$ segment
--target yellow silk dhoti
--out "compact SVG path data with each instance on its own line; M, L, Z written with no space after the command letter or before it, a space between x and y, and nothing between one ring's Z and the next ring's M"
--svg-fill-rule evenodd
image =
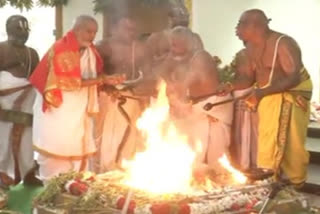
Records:
M309 154L305 147L305 144L310 111L310 101L312 89L312 83L310 79L306 79L293 89L287 92L279 93L267 96L260 101L258 109L259 117L258 153L258 166L275 170L277 177L282 173L294 184L301 184L306 180L307 172L307 167L309 160Z

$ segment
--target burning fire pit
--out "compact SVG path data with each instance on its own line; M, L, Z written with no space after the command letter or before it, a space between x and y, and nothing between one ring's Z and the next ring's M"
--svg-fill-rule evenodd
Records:
M262 180L244 184L222 185L209 180L201 184L194 184L194 188L193 192L187 193L181 193L157 194L133 188L124 184L127 174L122 171L112 171L104 174L96 175L89 173L79 173L71 172L52 179L46 188L35 200L35 206L39 214L45 209L47 214L49 209L54 213L75 213L80 214L107 213L120 214L124 213L137 214L201 214L224 213L234 214L239 213L258 213L262 206L262 203L267 199L270 192L276 183L271 180ZM306 199L292 189L287 187L280 191L276 199L276 203L288 203L294 201L303 201ZM226 174L221 176L228 180L233 180L232 176Z
M197 155L201 148L201 142L191 146L187 136L179 132L169 117L169 104L166 95L165 87L161 87L157 100L146 110L137 122L137 126L145 137L146 150L135 155L134 159L122 162L123 171L111 171L104 174L96 175L89 173L68 173L52 179L46 188L35 200L35 206L39 214L44 207L54 209L53 213L57 213L57 209L62 209L64 213L91 213L168 214L201 214L224 213L247 213L253 211L257 203L266 200L274 183L266 178L272 176L273 172L265 169L258 169L243 173L233 168L225 155L218 160L223 171L218 173L215 169L200 181L194 178L194 171L197 161ZM294 191L287 190L288 198L296 198L300 195Z

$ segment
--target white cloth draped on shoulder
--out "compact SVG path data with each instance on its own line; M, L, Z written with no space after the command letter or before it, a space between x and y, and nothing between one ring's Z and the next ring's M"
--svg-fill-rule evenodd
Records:
M57 158L64 158L68 159L79 160L86 156L93 154L96 150L93 135L93 122L88 112L89 108L95 112L98 112L98 103L96 86L92 86L88 87L83 87L79 90L71 91L62 91L63 101L61 105L57 108L50 108L50 110L43 112L42 108L43 98L41 94L37 92L37 95L34 107L34 123L33 139L35 148L40 154ZM81 66L81 74L83 79L95 78L97 74L96 71L96 59L90 48L87 48L82 55L80 60Z

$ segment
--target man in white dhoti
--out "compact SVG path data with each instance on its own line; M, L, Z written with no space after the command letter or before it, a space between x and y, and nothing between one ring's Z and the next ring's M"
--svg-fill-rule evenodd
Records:
M258 127L258 116L257 112L253 109L249 108L245 102L245 98L251 93L254 88L255 78L255 73L252 68L252 64L247 52L247 49L243 49L237 53L235 59L235 79L231 82L225 83L218 87L224 93L228 93L232 92L235 98L243 98L236 101L235 105L232 136L231 151L234 164L243 169L247 169L256 167L257 151Z
M114 17L111 23L111 37L98 42L97 48L103 59L105 66L105 73L110 74L126 74L128 81L140 79L143 80L133 86L135 87L106 87L102 89L99 97L101 110L97 127L97 136L98 153L94 161L95 172L104 172L118 166L123 159L129 159L133 157L135 153L142 145L141 138L135 125L136 121L142 113L143 107L148 101L148 97L154 92L154 86L152 78L150 74L149 57L145 44L138 40L137 24L134 20L126 16Z
M29 81L36 87L38 91L34 107L34 120L33 139L34 147L39 154L38 158L40 177L45 181L58 174L72 170L79 171L87 169L87 165L88 157L96 152L93 136L93 125L91 116L98 112L98 108L97 85L102 83L115 84L121 82L123 78L119 76L115 77L107 77L104 75L98 75L98 71L102 71L102 61L100 57L92 43L97 31L97 23L93 17L83 15L76 18L73 28L61 39L54 44L38 65Z
M37 64L39 60L37 52L33 49L25 46L29 33L28 20L24 17L19 15L15 15L8 18L6 24L6 28L8 36L8 40L0 43L0 133L1 137L0 142L0 186L7 186L11 184L18 184L22 179L27 183L36 182L34 170L35 164L33 156L32 141L31 135L32 133L32 108L35 96L35 92L28 80L29 77Z
M182 129L189 133L191 139L194 143L201 142L201 150L198 155L198 162L203 163L205 162L212 166L216 165L218 158L228 152L228 148L230 141L230 131L232 119L232 114L233 108L232 104L227 104L215 107L209 112L202 108L209 102L219 102L230 98L231 95L222 97L214 96L219 82L218 75L215 63L213 59L209 53L202 49L194 49L193 42L193 34L187 27L176 27L171 31L170 40L171 47L169 56L163 66L163 77L167 80L168 84L170 102L173 109L173 116L179 119L183 125ZM205 97L199 100L194 105L186 103L190 97L194 98ZM198 147L196 144L192 146Z

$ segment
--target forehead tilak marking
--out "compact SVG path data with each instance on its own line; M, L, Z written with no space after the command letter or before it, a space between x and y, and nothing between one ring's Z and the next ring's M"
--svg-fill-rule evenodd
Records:
M22 20L19 20L18 22L20 27L23 28L24 28L24 24Z

